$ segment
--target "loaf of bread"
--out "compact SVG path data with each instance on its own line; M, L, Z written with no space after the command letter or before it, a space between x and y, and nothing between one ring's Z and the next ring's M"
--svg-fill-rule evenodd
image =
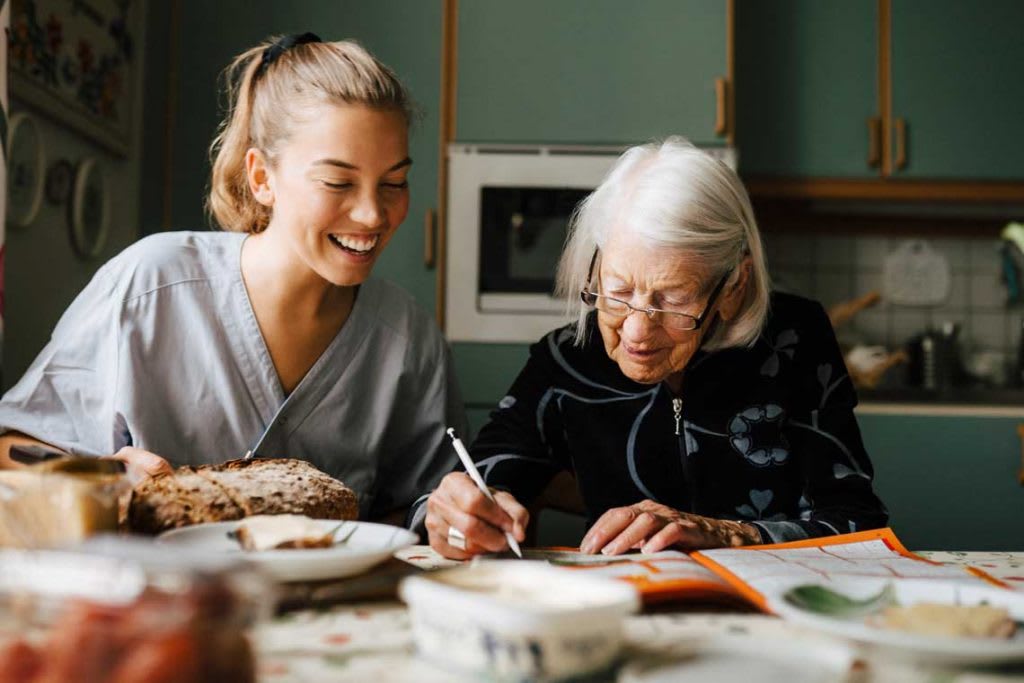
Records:
M201 523L238 520L253 515L298 514L324 519L351 520L358 517L358 503L356 494L342 483L317 469L306 461L291 459L232 460L218 465L179 468L172 474L159 475L141 482L133 492L128 514L128 528L136 533L156 534L169 529Z

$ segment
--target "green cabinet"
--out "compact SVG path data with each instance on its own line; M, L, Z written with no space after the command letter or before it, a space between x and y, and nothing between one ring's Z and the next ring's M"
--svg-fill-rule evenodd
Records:
M778 0L771 2L736 0L736 136L742 174L751 178L874 180L873 185L861 185L861 196L940 199L947 193L926 184L888 183L889 179L907 181L955 181L964 185L994 181L1024 182L1024 137L1019 133L1024 116L1024 47L1019 34L1024 22L1024 4L1013 0L985 0L973 3L948 0ZM1018 202L1024 194L1024 186L1001 186L996 195ZM968 191L956 195L974 198Z
M633 143L671 134L681 134L698 143L724 143L725 137L716 133L716 79L727 77L727 0L642 0L626 3L616 0L472 0L458 5L458 58L456 140L479 142L586 144Z
M736 138L741 173L754 176L827 177L869 178L878 176L878 167L869 163L870 143L868 121L878 113L876 77L876 0L739 0L736 5Z
M1016 0L987 0L967 3L960 0L892 0L892 77L893 117L905 122L906 167L894 170L896 176L923 179L967 178L985 180L1024 180L1024 41L1020 40L1024 22L1024 4Z
M1024 418L863 414L858 415L865 444L875 467L875 489L890 511L890 525L910 550L1024 550L1024 487L1019 483L1018 474L1021 463L1021 442L1016 429Z

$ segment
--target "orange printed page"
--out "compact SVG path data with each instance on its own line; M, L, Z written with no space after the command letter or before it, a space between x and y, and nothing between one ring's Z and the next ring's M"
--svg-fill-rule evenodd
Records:
M962 568L942 565L922 558L906 550L890 528L881 529L780 544L716 549L693 553L692 558L725 580L741 595L764 611L772 612L771 603L793 587L806 584L833 585L852 578L866 578L890 580L911 579L941 579L959 581L984 581L999 582L980 571L966 572Z
M713 602L739 603L744 601L738 592L726 581L697 562L685 553L677 551L666 551L650 554L630 554L611 557L583 554L572 548L525 549L525 558L542 560L571 571L582 571L625 581L637 588L644 603L649 604L672 601Z

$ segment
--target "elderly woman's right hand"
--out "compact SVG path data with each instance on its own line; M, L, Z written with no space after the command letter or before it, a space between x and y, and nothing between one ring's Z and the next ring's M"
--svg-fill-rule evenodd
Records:
M481 553L502 551L509 548L504 533L509 531L517 541L523 542L529 517L527 510L509 493L492 489L493 503L484 495L468 475L462 472L455 472L446 476L427 501L426 527L428 531L430 546L442 556L453 559L465 559Z

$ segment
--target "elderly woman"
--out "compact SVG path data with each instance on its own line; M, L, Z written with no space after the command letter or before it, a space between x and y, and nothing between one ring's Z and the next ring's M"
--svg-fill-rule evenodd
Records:
M455 559L504 549L506 530L522 541L530 506L561 470L573 474L590 526L581 544L582 552L612 554L781 542L884 526L887 511L872 491L872 469L853 413L856 397L827 317L820 304L796 296L770 292L762 244L746 192L734 171L679 138L627 150L601 185L579 207L558 271L559 290L576 302L578 321L548 334L532 347L529 360L470 450L488 484L497 492L492 504L463 472L449 474L427 500L426 524L433 549Z

